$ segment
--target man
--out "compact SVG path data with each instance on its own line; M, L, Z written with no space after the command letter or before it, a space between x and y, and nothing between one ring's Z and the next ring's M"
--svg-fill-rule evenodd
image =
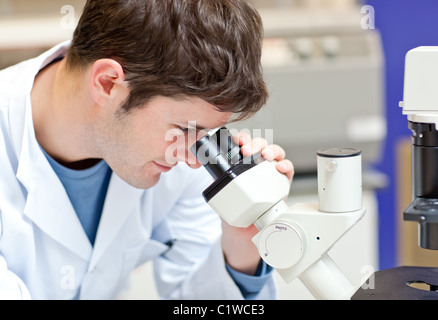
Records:
M269 267L262 262L251 240L255 228L237 229L223 223L205 203L200 194L211 181L204 170L191 170L200 167L186 145L179 147L185 151L166 156L166 151L176 141L166 141L166 133L177 128L185 135L190 122L196 122L198 131L220 127L233 119L250 116L264 105L267 96L260 65L262 26L257 12L243 0L95 0L87 2L71 43L62 44L40 56L0 72L0 297L5 298L65 299L111 299L117 297L133 269L153 258L158 291L163 298L211 299L274 298ZM277 169L292 179L293 168L280 147L241 135L236 137L245 155L261 150L267 159L278 161Z

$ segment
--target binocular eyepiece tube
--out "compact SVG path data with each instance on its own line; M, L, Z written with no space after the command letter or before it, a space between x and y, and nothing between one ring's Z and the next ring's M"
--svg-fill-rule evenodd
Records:
M227 128L222 127L206 135L196 142L191 148L191 152L195 155L197 159L207 170L214 179L221 177L226 172L234 165L238 164L243 158L239 146L234 142L233 138Z

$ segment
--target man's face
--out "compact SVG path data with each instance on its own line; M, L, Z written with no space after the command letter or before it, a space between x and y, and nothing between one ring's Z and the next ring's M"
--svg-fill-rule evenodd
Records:
M161 174L167 172L179 161L184 161L195 168L200 166L189 150L192 144L208 131L201 128L211 129L219 127L227 123L233 113L220 112L212 105L198 98L190 98L179 100L163 97L157 97L142 108L137 108L127 113L123 111L117 112L105 118L98 127L96 137L98 137L103 157L115 173L132 186L139 188L149 188L157 183ZM189 132L180 129L187 129L190 124L196 123L196 136L192 128Z

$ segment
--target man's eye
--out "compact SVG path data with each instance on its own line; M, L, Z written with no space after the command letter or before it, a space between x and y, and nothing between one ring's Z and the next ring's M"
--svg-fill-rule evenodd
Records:
M178 126L179 129L185 133L187 133L189 130L189 128L186 128Z

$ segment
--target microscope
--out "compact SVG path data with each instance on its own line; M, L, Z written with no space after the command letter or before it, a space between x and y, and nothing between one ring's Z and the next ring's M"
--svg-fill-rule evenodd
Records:
M404 220L418 222L418 243L421 248L432 250L438 250L438 101L438 47L419 47L407 52L405 66L404 97L400 105L403 109L403 114L407 115L409 128L412 132L412 191L413 201L404 212ZM403 266L391 269L379 271L374 274L375 290L359 290L352 299L438 300L438 268ZM415 283L422 283L427 290L410 287Z
M260 153L244 158L238 146L227 129L224 127L210 132L191 147L191 151L215 180L203 193L204 199L229 225L244 228L254 224L259 231L252 240L256 246L261 257L266 263L275 268L281 277L288 283L298 277L316 299L333 300L350 299L357 289L346 277L327 253L342 236L355 226L367 211L362 206L362 184L361 151L356 149L340 148L321 150L317 152L318 182L318 204L295 204L289 207L285 200L289 193L290 186L288 179L275 168L275 162L265 160Z
M191 150L215 180L203 193L204 199L230 225L244 228L254 224L260 232L252 239L262 259L277 270L280 276L288 283L298 277L317 299L388 300L438 300L438 268L404 266L375 272L366 282L373 283L373 286L353 286L327 253L344 234L353 228L364 215L366 210L362 207L361 154L359 150L344 148L321 150L317 152L318 194L318 204L295 204L289 207L284 200L289 193L288 179L275 169L275 163L266 161L259 153L245 159L226 128L221 128L208 134L194 144ZM406 56L404 98L400 105L408 119L408 126L412 133L412 173L413 201L404 212L404 220L417 222L419 227L418 245L425 249L438 250L438 47L419 47L408 52ZM411 287L415 282L426 285L426 290Z

